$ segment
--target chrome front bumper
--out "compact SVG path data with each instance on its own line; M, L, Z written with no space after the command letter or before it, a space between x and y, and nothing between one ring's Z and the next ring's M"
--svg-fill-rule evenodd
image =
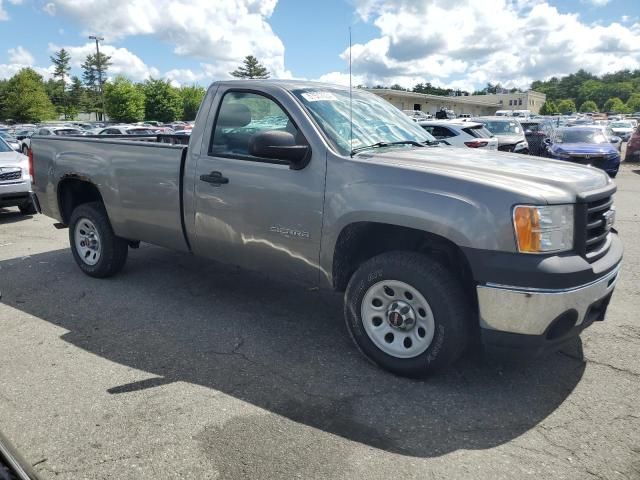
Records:
M587 284L565 289L522 288L518 287L492 284L481 285L477 287L480 318L480 324L481 328L505 332L529 335L543 335L551 324L560 316L568 311L575 310L577 314L576 326L582 325L589 312L590 307L606 297L612 292L617 282L620 264L614 270L592 282Z

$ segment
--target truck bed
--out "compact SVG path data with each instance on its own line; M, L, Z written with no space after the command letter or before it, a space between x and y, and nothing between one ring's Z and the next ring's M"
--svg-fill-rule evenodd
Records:
M33 188L39 199L42 212L63 222L62 214L59 210L58 191L61 182L73 179L89 181L98 187L116 235L132 240L149 241L162 246L179 250L189 250L183 228L182 176L187 146L135 140L70 137L33 137L32 144L35 183Z

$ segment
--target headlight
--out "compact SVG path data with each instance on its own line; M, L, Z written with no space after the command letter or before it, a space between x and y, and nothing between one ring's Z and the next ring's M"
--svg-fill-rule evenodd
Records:
M513 221L518 251L522 253L543 253L567 251L573 248L574 212L574 205L535 206L516 205L513 212Z
M519 150L523 149L528 148L528 145L526 141L522 141L520 142L519 142L515 145L514 150Z

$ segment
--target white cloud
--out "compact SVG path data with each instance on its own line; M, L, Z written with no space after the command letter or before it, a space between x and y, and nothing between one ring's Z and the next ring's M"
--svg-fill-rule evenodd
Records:
M133 80L138 81L144 80L150 77L159 77L160 73L158 69L148 65L139 57L125 48L120 48L109 45L100 45L100 52L110 56L112 64L109 68L107 73L110 78L120 74L124 75ZM71 57L71 64L72 68L79 69L87 56L95 54L95 43L90 42L80 46L67 46L61 47L53 44L49 44L49 51L52 53L62 48L68 51Z
M398 83L407 87L415 85L415 79L453 87L481 87L488 82L499 82L508 87L526 87L532 80L571 73L583 68L593 73L600 74L624 68L640 68L640 25L627 27L615 22L608 25L583 23L578 14L563 14L545 1L503 0L461 0L454 2L447 0L436 0L417 2L410 0L354 0L357 14L364 21L372 22L379 30L378 38L352 46L353 74L364 77L368 84L381 83L387 85ZM342 59L348 59L348 50L342 53Z
M50 2L45 4L42 9L45 12L51 16L55 16L56 14L56 6L55 4Z
M0 79L9 79L21 70L25 68L30 68L34 70L39 74L43 76L45 80L51 78L52 74L52 67L44 68L40 67L21 64L0 64Z
M18 47L8 49L9 59L10 63L14 64L31 65L35 64L35 60L32 54L27 50L21 46L16 46Z
M271 28L268 22L278 0L226 0L222 1L196 0L55 0L48 4L55 15L70 17L85 29L84 34L99 33L104 35L109 42L134 35L149 35L172 46L174 53L199 59L210 65L222 65L225 70L214 68L218 75L228 78L228 72L236 68L243 57L250 54L255 55L271 72L273 77L284 78L291 75L284 67L284 45Z

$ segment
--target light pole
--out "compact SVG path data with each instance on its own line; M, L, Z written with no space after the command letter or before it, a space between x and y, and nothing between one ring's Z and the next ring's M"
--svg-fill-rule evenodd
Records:
M101 98L102 108L102 116L101 120L104 120L105 114L105 105L103 87L102 80L102 76L101 59L99 49L99 41L103 41L105 38L96 35L92 35L87 38L94 40L96 45L96 69L98 70L99 80L99 85Z

